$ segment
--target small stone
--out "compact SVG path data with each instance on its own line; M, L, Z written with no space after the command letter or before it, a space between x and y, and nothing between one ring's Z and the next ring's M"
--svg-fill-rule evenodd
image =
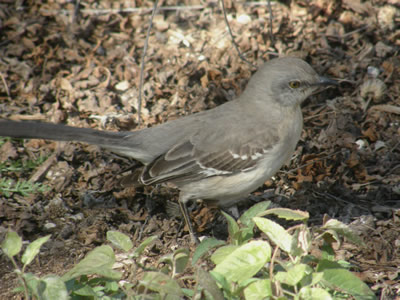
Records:
M51 222L47 222L44 226L44 229L49 230L50 230L57 227L56 224L55 224Z
M237 22L241 24L247 24L251 22L251 18L250 16L246 14L241 14L243 15L239 15L237 18Z
M119 83L115 85L116 90L121 91L127 91L125 90L129 89L129 85L128 81L123 81L119 82Z

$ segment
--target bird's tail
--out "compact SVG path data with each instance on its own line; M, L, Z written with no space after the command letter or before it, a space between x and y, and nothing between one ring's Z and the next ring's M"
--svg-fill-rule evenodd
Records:
M121 142L128 133L129 132L120 132L102 131L93 129L73 127L65 125L39 122L22 121L0 120L0 136L17 138L36 139L44 139L60 141L78 141L96 145L118 152L118 150L121 146Z

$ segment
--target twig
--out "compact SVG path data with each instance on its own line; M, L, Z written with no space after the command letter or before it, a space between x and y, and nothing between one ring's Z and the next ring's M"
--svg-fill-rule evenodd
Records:
M6 92L9 100L11 100L11 97L9 89L6 81L2 73L3 72L0 72L0 76L4 86Z
M144 43L143 54L141 60L140 77L139 88L138 109L138 124L140 127L141 121L141 114L142 94L143 84L144 64L148 46L148 43L149 37L153 23L153 19L157 11L158 1L159 0L155 0L151 17L150 18L149 26L146 34L145 45Z
M268 9L270 13L269 23L269 27L270 35L271 45L275 44L274 43L273 32L273 14L271 5L271 1L269 0L268 1Z
M72 22L70 23L74 22L74 21L79 13L80 12L79 8L80 4L80 0L76 0L75 3L75 8L73 13Z
M115 13L113 14L122 13L146 13L154 10L151 8L145 8L135 8L113 9L84 9L80 10L80 13L85 14L98 15ZM207 8L203 5L195 5L193 6L164 6L159 8L158 11L184 10L199 10ZM73 10L64 9L60 10L52 10L44 9L39 11L48 14L67 14L74 13Z
M240 51L240 50L235 40L231 30L227 16L226 9L225 10L224 0L220 0L222 7L224 17L226 25L228 29L228 31L231 37L232 43L238 54L240 58L241 59L248 64L254 68L258 68L257 67L245 58Z
M122 13L135 13L144 14L152 11L152 8L144 7L134 8L110 9L80 9L79 12L83 14L98 15L115 13L113 14ZM192 10L201 10L209 8L205 5L194 5L190 6L162 6L158 8L158 11L172 11L177 10L175 11ZM74 9L42 9L38 12L49 14L69 14L74 13ZM242 5L251 6L266 6L270 7L270 1L262 1L258 2L246 2ZM276 3L272 3L273 6Z

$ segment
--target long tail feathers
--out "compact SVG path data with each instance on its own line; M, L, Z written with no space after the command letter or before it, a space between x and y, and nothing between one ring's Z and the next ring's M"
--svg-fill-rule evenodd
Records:
M132 132L119 132L103 131L86 128L73 127L60 124L56 124L39 122L22 122L6 120L0 120L0 136L17 138L36 139L44 139L60 141L79 141L104 147L112 151L125 153L126 148L130 148L125 138L128 135L132 135Z

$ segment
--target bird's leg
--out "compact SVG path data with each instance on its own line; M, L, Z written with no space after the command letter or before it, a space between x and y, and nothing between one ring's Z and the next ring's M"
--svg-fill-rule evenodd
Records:
M192 243L197 245L199 242L194 232L194 231L190 218L186 204L186 201L180 201L182 200L180 196L179 203L179 205L185 221L188 226L190 236L191 240Z

